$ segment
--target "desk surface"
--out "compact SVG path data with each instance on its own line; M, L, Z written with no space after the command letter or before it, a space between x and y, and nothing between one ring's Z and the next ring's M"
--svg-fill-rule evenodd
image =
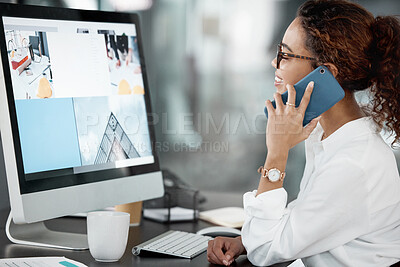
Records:
M205 227L212 226L204 221L164 224L142 219L140 226L130 227L127 248L123 256L119 262L115 263L100 263L95 261L90 254L88 250L82 251L70 251L66 250L42 248L29 246L12 244L7 238L4 229L9 210L0 210L0 258L24 257L39 256L63 256L83 263L91 267L134 266L149 266L147 267L161 266L165 267L172 266L176 267L183 266L215 266L207 261L206 253L203 253L191 260L178 258L166 257L146 257L134 256L131 252L132 247L150 239L169 230L181 230L191 232L195 232ZM242 194L213 192L203 192L207 198L207 202L201 206L201 210L224 207L225 206L242 206ZM77 218L67 217L63 218L50 220L46 222L49 229L56 230L62 230L67 232L86 233L86 218ZM236 266L252 266L245 256L240 256L236 261ZM286 264L275 266L286 266Z
M119 266L147 266L152 267L161 265L165 267L172 266L176 267L183 266L214 266L213 264L209 264L205 252L191 260L177 258L155 257L146 257L134 256L131 252L132 247L150 239L169 230L181 230L191 232L195 232L205 227L212 225L203 221L178 223L164 224L142 219L140 226L130 227L127 248L123 256L119 262L106 264L97 262L93 259L88 250L84 251L72 251L56 249L51 249L20 245L12 244L7 238L4 229L9 210L0 210L0 258L20 257L41 256L63 256L83 263L91 267L100 266L98 267ZM49 229L56 230L62 230L68 232L86 233L86 218L77 218L67 217L58 219L50 220L46 223ZM202 209L207 209L223 207L219 201L213 201L217 196L224 195L224 203L230 203L229 206L241 206L241 194L223 193L211 193L205 194L207 197L207 201L202 207ZM237 259L238 266L252 266L245 256L242 256Z

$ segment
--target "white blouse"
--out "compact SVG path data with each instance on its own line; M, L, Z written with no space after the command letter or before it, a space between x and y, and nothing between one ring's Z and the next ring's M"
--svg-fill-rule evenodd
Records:
M388 266L400 260L400 180L395 158L389 146L384 142L371 118L367 117L348 122L324 140L320 141L324 130L319 124L306 141L306 164L298 197L285 208L287 203L287 192L282 188L262 193L256 197L256 191L245 193L243 199L246 216L242 231L242 241L247 251L247 257L254 265L263 266L285 261L301 258L305 265L321 267L328 266Z

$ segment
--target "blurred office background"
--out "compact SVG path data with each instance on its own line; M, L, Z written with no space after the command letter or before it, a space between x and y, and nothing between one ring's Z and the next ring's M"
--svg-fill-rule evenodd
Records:
M266 154L265 137L266 118L263 113L264 101L272 96L274 89L274 70L269 62L274 58L276 45L281 39L285 30L295 16L296 10L303 1L293 0L87 0L21 0L7 1L3 2L89 9L97 9L109 11L136 12L140 13L144 49L153 110L153 121L156 131L157 142L156 146L162 168L169 169L187 183L200 190L234 192L242 193L257 188L259 177L256 169L264 163ZM290 151L285 187L289 193L289 200L296 198L305 163L304 144L300 144ZM396 0L359 0L358 2L376 15L400 14L400 2ZM0 158L0 209L9 206L5 178L3 154Z

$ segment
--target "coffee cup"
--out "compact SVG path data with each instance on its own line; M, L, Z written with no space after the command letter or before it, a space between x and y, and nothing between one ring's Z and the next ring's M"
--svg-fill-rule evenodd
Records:
M97 211L88 213L87 220L87 230L89 249L91 254L96 261L105 262L114 262L119 260L125 252L128 238L130 215L124 212L110 211Z
M130 203L115 206L116 211L126 212L130 214L130 226L136 226L140 225L142 210L142 201L138 201L140 202Z

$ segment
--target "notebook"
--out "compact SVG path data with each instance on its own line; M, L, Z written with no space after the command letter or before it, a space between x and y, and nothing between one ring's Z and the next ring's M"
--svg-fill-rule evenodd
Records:
M244 222L245 217L245 213L243 208L239 207L225 207L227 208L222 208L200 212L199 217L201 219L208 222L219 225L227 227L238 228L242 227Z

